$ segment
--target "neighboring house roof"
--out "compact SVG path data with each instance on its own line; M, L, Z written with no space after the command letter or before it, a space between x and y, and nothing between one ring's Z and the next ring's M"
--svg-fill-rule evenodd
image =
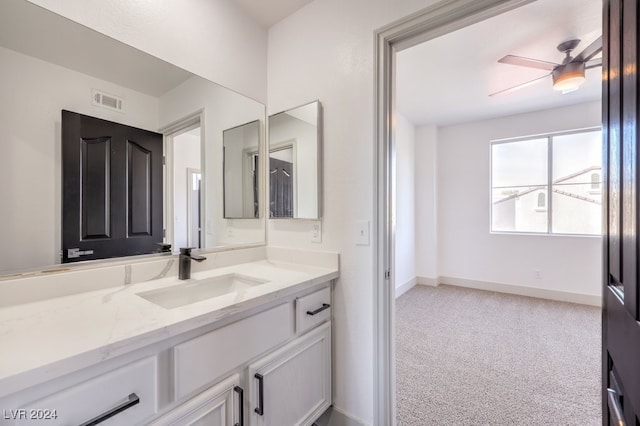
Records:
M590 166L590 167L557 179L552 182L552 184L558 184L593 171L601 170L601 166ZM502 199L493 202L493 204L498 204L509 200L518 198L541 189L545 189L547 185L539 185L522 192L516 193ZM558 194L567 196L600 205L601 201L571 193L554 188L552 191Z
M554 185L556 183L560 183L562 182L587 173L591 171L600 170L601 170L601 166L591 166L587 168L569 175L557 179L557 180L553 181Z

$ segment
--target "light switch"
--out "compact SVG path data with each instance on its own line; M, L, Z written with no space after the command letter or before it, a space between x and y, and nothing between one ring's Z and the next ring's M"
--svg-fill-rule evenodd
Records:
M356 221L356 233L357 231L356 240L356 245L361 245L366 246L370 244L370 238L369 221Z

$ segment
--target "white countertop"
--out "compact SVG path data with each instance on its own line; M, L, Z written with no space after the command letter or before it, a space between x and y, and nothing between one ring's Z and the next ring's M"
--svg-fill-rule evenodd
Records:
M192 280L236 273L269 281L254 287L171 309L163 308L135 294L189 282L180 281L174 276L138 283L122 285L0 308L0 339L3 349L0 358L0 398L10 394L149 345L214 322L338 277L337 259L334 267L325 262L318 265L267 260L259 260L199 271L192 273ZM64 281L65 275L58 275L55 280ZM304 261L314 257L306 256Z

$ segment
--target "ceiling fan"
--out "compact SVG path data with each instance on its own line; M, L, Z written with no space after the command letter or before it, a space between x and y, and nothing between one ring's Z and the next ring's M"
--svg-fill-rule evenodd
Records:
M560 52L565 54L565 58L561 64L518 56L508 55L500 59L498 62L508 64L529 67L548 71L550 73L535 79L488 95L493 96L506 93L526 87L551 75L553 82L553 89L567 93L578 89L585 79L585 70L596 67L602 66L602 58L592 59L602 51L602 37L600 36L579 54L575 56L570 55L581 41L577 39L565 41L556 47Z

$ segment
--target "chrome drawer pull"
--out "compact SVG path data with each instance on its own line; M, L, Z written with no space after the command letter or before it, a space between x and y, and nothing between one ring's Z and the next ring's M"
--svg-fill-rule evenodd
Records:
M323 304L322 307L319 308L313 311L307 311L306 314L312 316L317 314L329 308L330 308L330 304Z
M617 393L614 389L609 388L607 389L608 397L608 404L609 410L612 420L612 426L626 426L626 423L623 417L622 410L620 403L620 399Z
M131 393L128 397L127 401L96 417L86 422L81 424L80 426L91 426L96 425L118 414L139 403L140 401L139 397L135 393Z

